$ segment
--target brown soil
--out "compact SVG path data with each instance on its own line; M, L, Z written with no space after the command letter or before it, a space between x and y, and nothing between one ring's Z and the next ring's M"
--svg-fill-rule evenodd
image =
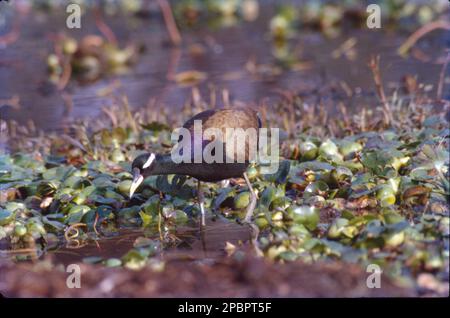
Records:
M203 262L168 261L163 271L156 271L148 267L138 271L119 268L108 268L97 265L81 264L81 289L70 289L66 287L66 280L69 274L61 268L50 266L51 263L24 264L4 263L0 264L0 292L6 297L392 297L397 296L401 297L414 296L414 292L396 286L383 276L380 289L370 289L366 287L367 274L357 266L338 262L330 264L318 263L310 265L299 262L292 262L285 264L274 264L259 258L247 257L238 261L236 256L217 261Z

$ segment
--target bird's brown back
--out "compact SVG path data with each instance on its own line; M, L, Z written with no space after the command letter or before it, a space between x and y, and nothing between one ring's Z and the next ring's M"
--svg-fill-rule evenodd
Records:
M227 128L241 128L244 130L251 128L255 129L257 133L256 136L258 139L258 129L261 128L261 122L256 111L249 108L231 108L227 109L207 110L197 114L184 123L183 127L191 131L191 136L194 136L194 121L201 120L203 132L209 128L220 129L224 137ZM246 139L245 152L245 157L247 161L249 158L249 141ZM236 152L244 151L244 149L236 149ZM206 140L202 139L207 143L214 139Z
M257 112L252 109L248 108L234 108L228 109L207 110L197 114L184 123L183 127L193 131L194 127L194 120L201 120L202 122L203 130L210 128L226 129L227 128L241 128L245 129L249 128L253 128L257 129L260 128L260 122L258 117Z

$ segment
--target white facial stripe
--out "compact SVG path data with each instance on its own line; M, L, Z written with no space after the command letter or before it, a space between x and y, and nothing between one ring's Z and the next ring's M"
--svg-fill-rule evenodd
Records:
M149 167L154 160L155 158L155 156L152 152L149 157L145 164L143 166L144 169Z

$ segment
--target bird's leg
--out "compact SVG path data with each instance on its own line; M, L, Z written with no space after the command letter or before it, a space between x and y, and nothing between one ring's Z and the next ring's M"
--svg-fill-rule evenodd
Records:
M257 225L251 222L251 219L253 215L253 212L256 206L257 201L257 197L246 173L244 173L244 178L249 189L251 194L250 202L247 208L246 215L243 223L248 225L250 228L250 235L251 233L250 241L252 245L254 248L256 255L260 257L264 255L260 248L258 243L259 229Z
M247 208L245 217L244 222L245 223L250 223L253 215L253 212L256 206L257 201L257 197L255 193L247 175L245 171L243 175L250 192L250 202Z
M203 227L206 225L205 218L204 200L204 196L203 192L201 188L201 181L198 181L198 200L200 208L201 214L201 227Z

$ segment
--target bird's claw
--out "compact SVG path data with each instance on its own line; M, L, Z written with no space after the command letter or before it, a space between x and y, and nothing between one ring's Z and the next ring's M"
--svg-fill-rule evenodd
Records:
M242 220L238 218L237 220L236 218L236 222L241 225L246 225L250 227L251 236L250 241L252 245L254 248L256 255L259 257L264 255L262 251L259 247L258 240L259 233L259 229L257 225L250 220L245 218Z

